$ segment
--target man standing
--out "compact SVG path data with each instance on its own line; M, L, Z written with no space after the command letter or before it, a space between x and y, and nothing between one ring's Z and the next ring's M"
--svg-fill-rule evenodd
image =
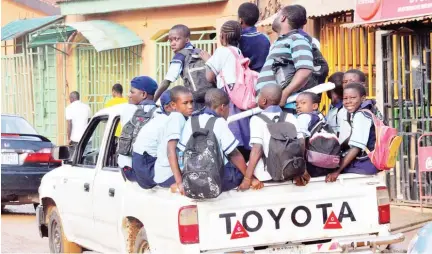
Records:
M123 104L128 102L128 99L123 97L123 88L121 84L117 83L112 88L112 94L113 98L112 98L105 104L105 108L106 108L120 104ZM121 127L119 124L114 135L117 137L120 137L122 128Z
M80 94L76 91L70 92L69 99L71 104L66 107L67 133L67 142L71 147L70 155L73 155L76 146L80 140L83 134L90 119L91 115L91 111L89 105L85 104L80 101Z

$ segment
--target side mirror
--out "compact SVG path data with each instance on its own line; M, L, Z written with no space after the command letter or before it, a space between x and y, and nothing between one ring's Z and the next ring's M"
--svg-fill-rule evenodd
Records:
M68 161L70 158L70 151L69 146L58 146L53 149L53 154L52 154L54 159L57 160Z

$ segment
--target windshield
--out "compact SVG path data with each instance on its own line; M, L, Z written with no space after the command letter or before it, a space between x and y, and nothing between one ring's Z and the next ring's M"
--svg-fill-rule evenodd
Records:
M2 115L1 118L1 133L25 134L37 134L37 133L33 127L24 119L20 117L12 116L6 116Z

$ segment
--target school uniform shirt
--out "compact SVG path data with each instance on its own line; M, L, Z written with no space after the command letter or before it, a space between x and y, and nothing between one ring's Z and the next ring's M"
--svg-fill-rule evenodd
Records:
M223 88L224 84L221 78L221 72L223 76L226 84L235 84L237 79L236 72L236 58L229 48L224 46L217 48L211 58L205 63L212 71L216 75L217 83L217 88ZM240 55L242 51L236 47L230 46L236 50Z
M302 113L297 116L298 126L298 132L302 134L305 138L307 138L311 136L311 132L313 128L320 120L324 119L324 117L321 113L314 111L316 112L311 113L311 114L307 113ZM316 115L318 117L313 117L312 114Z
M161 141L158 145L157 152L157 157L155 165L155 174L154 181L157 183L162 183L172 176L173 174L169 163L167 149L169 141L174 140L180 140L183 129L186 122L186 119L184 115L178 112L171 112L166 120L165 125L162 131L161 136Z
M122 112L120 115L120 124L123 128L132 118L139 106L144 108L142 109L146 112L150 111L152 108L156 107L156 106L153 101L149 100L144 100L144 101L140 103L140 105L129 104L125 104ZM119 155L118 158L118 164L120 168L124 168L125 166L130 167L132 167L132 157L130 156Z
M157 157L157 153L158 145L162 139L163 130L165 126L169 116L165 114L160 111L154 114L154 118L152 119L145 125L142 128L139 132L133 145L133 152L143 155L145 153L153 157Z
M367 115L363 112L358 112L354 114L350 114L351 120L351 126L349 123L347 118L348 116L345 112L345 116L341 115L342 123L340 128L339 141L340 145L344 142L349 138L348 145L352 147L356 147L362 149L360 150L365 151L369 141L370 137L370 130L373 125L373 121L371 117Z
M250 123L251 137L250 142L250 146L253 146L254 144L258 144L262 145L265 158L269 156L269 147L271 135L267 127L267 123L263 120L257 116L252 116ZM262 157L258 162L255 168L254 174L257 179L261 181L267 181L272 179L270 175L267 171ZM273 119L274 117L279 116L283 112L279 106L271 106L264 110L261 114L266 115L269 119ZM297 120L293 114L287 114L285 121L291 123L296 127L298 134L297 138L303 138L303 134L298 132L298 124Z
M184 66L185 57L183 54L177 53L176 53L171 61L167 72L165 76L165 80L169 80L170 82L174 82L179 78ZM190 43L186 43L184 48L192 50L194 49L194 46L189 42Z
M342 102L338 102L340 103L330 105L330 107L326 117L326 121L328 125L333 132L333 133L338 134L340 129L340 122L339 122L337 117L339 112L343 107L343 106Z
M256 27L249 27L242 30L240 39L239 48L245 57L250 58L249 68L255 71L260 72L264 64L266 59L269 52L270 45L270 41L267 35L258 32Z
M86 104L82 103L80 100L76 100L66 107L65 112L66 120L70 120L72 123L71 138L70 136L71 141L75 142L79 142L81 138L85 131L86 127L88 123L88 120L91 116L91 112L90 107Z
M233 134L228 127L228 124L225 119L219 117L215 122L214 129L213 131L218 142L222 157L223 157L225 165L229 162L227 158L236 148L239 142L235 138ZM178 148L182 151L184 151L189 140L192 135L192 131L191 118L186 123L182 133L180 141L178 144ZM199 115L199 121L200 127L204 128L207 123L209 119L215 116L214 114L203 113Z

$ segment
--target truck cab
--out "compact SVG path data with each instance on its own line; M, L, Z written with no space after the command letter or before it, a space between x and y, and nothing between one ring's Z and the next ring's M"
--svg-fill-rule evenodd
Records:
M217 199L197 201L159 187L148 190L140 188L137 183L124 181L117 165L115 131L126 105L118 105L98 112L91 120L73 155L69 160L64 147L57 150L57 157L65 160L62 166L44 175L39 189L40 205L37 209L38 226L41 237L49 237L50 251L55 253L80 252L84 249L101 252L146 253L308 253L365 251L369 252L404 239L402 234L391 235L390 230L390 209L388 192L384 182L380 176L366 176L350 174L341 175L336 183L325 183L324 177L312 178L307 186L299 187L290 182L280 183L267 183L262 190L239 192L235 190L222 193Z

